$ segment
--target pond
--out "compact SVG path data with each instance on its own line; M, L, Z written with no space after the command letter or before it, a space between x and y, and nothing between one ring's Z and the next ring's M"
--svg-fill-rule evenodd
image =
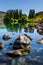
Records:
M16 29L12 27L13 28L9 27L11 28L4 28L0 29L0 42L3 42L4 44L4 49L0 50L0 65L10 65L8 64L13 65L43 65L43 44L38 44L37 42L38 40L43 38L43 35L40 35L37 31L37 29L33 27L34 28L29 27L28 29L24 29L22 26L22 29L17 27L16 25ZM21 56L16 58L12 58L7 55L6 52L11 51L9 50L13 50L13 48L10 44L9 46L10 43L15 41L15 38L16 40L19 36L20 35L22 34L26 34L32 38L32 41L30 43L31 46L30 51L29 53L21 57ZM4 34L8 34L7 35L11 36L11 39L7 41L3 40L3 38L2 38Z

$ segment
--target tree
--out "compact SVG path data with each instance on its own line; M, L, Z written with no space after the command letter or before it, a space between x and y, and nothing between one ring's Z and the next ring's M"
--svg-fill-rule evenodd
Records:
M22 15L22 10L19 10L19 17L23 16Z
M8 9L7 14L10 18L14 18L14 14L13 10L9 10Z
M33 9L34 10L31 9L29 13L29 17L28 15L29 18L34 18L35 16L35 10Z
M4 19L4 23L7 24L17 24L18 22L23 24L26 23L27 15L22 13L22 10L21 10L15 9L17 10L9 10L7 11Z
M19 13L17 8L15 11L14 18L17 19L19 18Z

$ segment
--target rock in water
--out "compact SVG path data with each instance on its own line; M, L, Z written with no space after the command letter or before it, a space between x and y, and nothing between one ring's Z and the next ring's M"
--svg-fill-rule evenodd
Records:
M13 50L6 53L7 55L14 58L25 55L30 53L30 49L29 51L27 51L23 49L16 49L18 50Z
M25 35L21 35L20 38L20 43L24 43L29 44L30 43L30 39L26 36Z
M7 56L8 55L11 57L17 57L22 55L21 50L14 50L7 52Z
M30 42L32 39L28 36L25 34L24 35L20 35L19 38L16 39L13 46L14 49L22 49L22 48L26 49L30 47Z
M43 38L41 39L39 39L37 43L42 44L43 44Z
M38 29L37 32L41 35L43 35L43 29Z
M4 40L9 40L11 37L7 35L4 34L3 37Z
M4 43L0 42L0 50L4 48Z

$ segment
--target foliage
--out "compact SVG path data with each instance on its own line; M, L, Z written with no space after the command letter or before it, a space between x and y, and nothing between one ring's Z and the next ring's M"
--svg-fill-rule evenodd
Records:
M15 10L8 10L4 19L4 22L5 24L8 23L6 24L10 23L10 24L23 23L25 21L26 21L27 16L21 12L23 11L21 10L18 11L18 9ZM20 21L21 21L21 22L20 23Z
M22 13L22 10L21 10L15 9L17 10L8 10L6 13L5 18L4 16L4 21L5 25L8 25L9 24L14 26L18 24L23 25L29 26L33 26L37 24L36 23L41 21L42 23L43 21L43 14L39 13L36 13L35 15L35 10L33 9L34 10L31 9L28 16L27 15Z

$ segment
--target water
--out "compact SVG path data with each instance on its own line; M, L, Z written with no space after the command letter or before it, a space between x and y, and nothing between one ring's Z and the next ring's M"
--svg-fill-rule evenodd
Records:
M10 65L8 64L13 65L43 65L43 44L38 44L37 41L42 38L43 38L43 35L39 35L41 34L37 33L37 29L33 28L35 29L30 29L29 31L29 28L27 32L23 27L21 30L12 31L8 31L5 27L4 29L0 29L0 42L3 42L4 44L4 49L0 50L0 65ZM17 37L18 39L19 35L21 35L22 34L26 34L32 38L33 39L30 44L31 46L29 54L22 56L23 57L12 58L8 56L7 56L6 52L11 51L9 50L13 50L13 47L9 45L11 43L9 42L14 42ZM3 38L2 38L4 34L6 34L12 37L11 38L11 39L7 41L3 40Z

